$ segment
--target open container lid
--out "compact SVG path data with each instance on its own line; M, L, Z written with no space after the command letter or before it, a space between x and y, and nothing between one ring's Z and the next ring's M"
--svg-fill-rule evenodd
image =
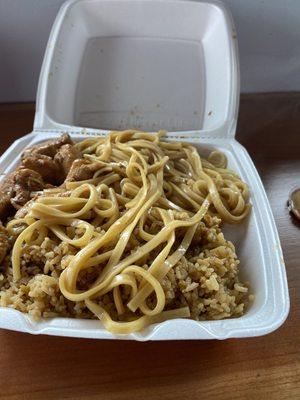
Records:
M96 132L100 130L119 130L133 128L149 131L164 129L170 132L185 132L203 137L231 137L235 134L239 97L239 75L235 32L231 16L221 3L214 1L197 2L166 0L73 0L65 3L58 14L49 39L39 80L34 131Z

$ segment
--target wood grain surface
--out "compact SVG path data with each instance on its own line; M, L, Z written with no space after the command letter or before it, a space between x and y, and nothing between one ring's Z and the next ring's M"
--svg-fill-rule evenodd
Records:
M153 400L212 399L216 400L237 399L300 399L300 319L300 224L291 218L285 206L289 190L300 182L300 94L286 94L242 95L237 138L248 150L263 180L274 214L282 244L287 269L291 302L291 311L285 324L275 332L264 337L238 340L214 341L151 342L145 343L89 340L30 335L0 330L0 399L96 399L113 400L130 399ZM17 138L31 131L34 113L33 105L0 105L0 147L1 153Z

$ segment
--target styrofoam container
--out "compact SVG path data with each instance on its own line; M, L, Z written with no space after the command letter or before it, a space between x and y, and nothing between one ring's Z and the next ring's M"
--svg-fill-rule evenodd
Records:
M271 210L259 176L247 152L234 138L239 100L239 75L235 29L231 17L222 3L213 1L196 2L155 0L82 0L66 2L61 8L52 29L46 51L40 77L37 98L37 106L33 132L14 143L0 159L0 163L4 172L10 172L19 162L18 156L26 147L57 136L66 130L75 140L94 135L104 136L111 129L137 128L149 131L164 129L168 130L167 140L184 140L198 146L200 153L204 155L212 148L221 150L227 155L230 167L238 173L250 186L253 209L249 218L241 225L224 227L226 237L234 242L241 262L240 270L241 278L251 283L251 292L256 296L254 301L243 317L216 321L196 321L185 319L172 320L151 326L140 332L127 335L114 335L106 331L99 321L62 318L44 319L37 322L27 315L8 308L1 308L0 327L29 333L107 339L117 338L138 340L215 339L258 336L269 333L279 327L286 319L289 309L289 299L285 269L280 243Z

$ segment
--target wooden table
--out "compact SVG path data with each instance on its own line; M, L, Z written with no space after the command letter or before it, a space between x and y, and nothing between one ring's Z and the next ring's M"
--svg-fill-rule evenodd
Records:
M212 399L217 400L222 399L300 399L300 367L299 363L300 309L299 285L300 271L300 224L290 218L286 206L289 189L300 182L300 94L243 95L241 103L237 138L249 151L261 175L272 206L282 243L288 276L291 301L291 311L286 323L275 332L267 336L242 340L138 343L132 342L89 340L30 335L0 330L0 399L108 399L112 400L131 399L151 400L156 399ZM32 130L33 105L1 105L0 110L1 153L15 139Z

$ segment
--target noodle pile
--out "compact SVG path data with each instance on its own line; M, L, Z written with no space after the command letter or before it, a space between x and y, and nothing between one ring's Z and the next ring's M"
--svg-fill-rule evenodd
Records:
M221 152L213 151L207 159L200 158L196 148L188 143L161 141L162 133L152 134L134 131L110 132L107 137L86 139L76 145L90 163L97 163L98 167L92 178L78 182L65 182L65 187L45 190L31 205L26 217L11 220L7 225L8 231L16 237L12 252L13 279L17 283L22 277L21 261L25 246L31 245L40 246L48 236L56 238L57 243L66 243L77 251L70 256L59 277L59 288L64 297L73 302L83 302L89 311L100 319L106 329L114 333L128 333L138 331L151 324L174 318L190 317L190 310L188 306L166 309L166 296L161 283L168 274L191 250L194 237L206 217L218 217L224 222L233 224L242 221L250 210L247 185L233 172L226 168L227 160ZM113 316L100 300L108 294L113 301L117 319Z

